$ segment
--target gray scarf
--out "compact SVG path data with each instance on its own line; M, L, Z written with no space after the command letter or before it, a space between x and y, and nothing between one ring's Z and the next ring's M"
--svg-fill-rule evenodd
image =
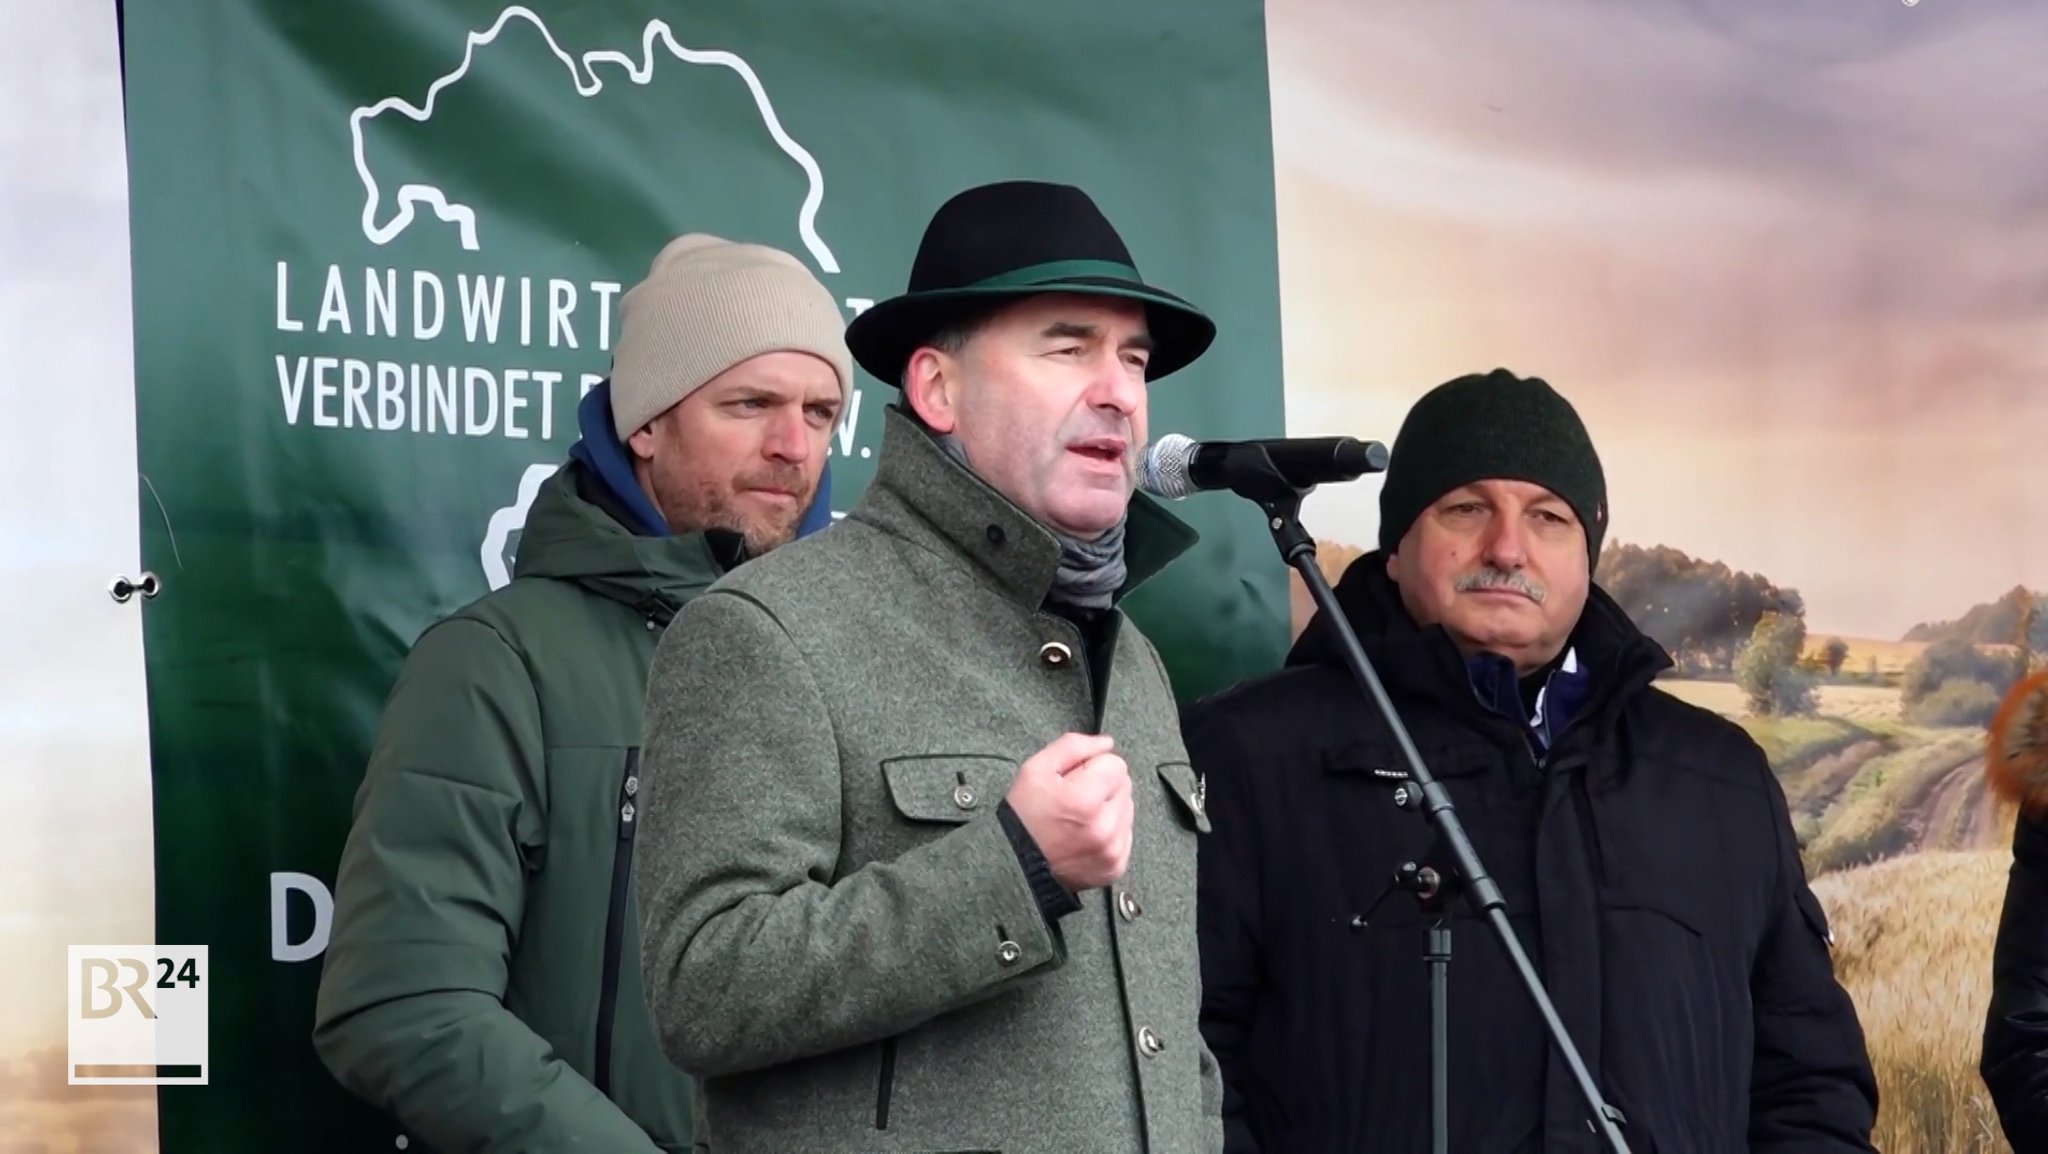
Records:
M1113 596L1126 580L1124 545L1126 521L1121 519L1113 527L1092 541L1072 537L1048 526L1061 543L1062 553L1048 598L1053 601L1089 608L1109 608ZM973 467L967 459L964 448L954 435L933 433L933 438L950 457L971 471Z

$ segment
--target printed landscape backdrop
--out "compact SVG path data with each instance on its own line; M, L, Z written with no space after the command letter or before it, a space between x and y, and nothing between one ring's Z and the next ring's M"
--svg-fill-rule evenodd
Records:
M1879 1146L1890 1154L2005 1150L1974 1068L2011 820L1982 790L1983 723L2017 672L2048 657L2048 457L2048 342L2039 305L2048 292L2048 106L2027 48L2048 42L2048 8L2015 0L1875 0L1785 5L1736 0L1378 2L1270 0L1268 12L1289 433L1392 438L1407 405L1430 384L1497 365L1550 380L1580 407L1605 458L1615 519L1598 577L1680 664L1662 688L1738 720L1763 744L1787 790L1814 885L1835 923L1838 969L1862 1010L1885 1096ZM1306 516L1331 573L1377 539L1376 484L1323 489Z
M501 581L531 482L569 447L573 399L606 368L617 294L670 232L705 227L783 245L815 267L852 314L901 285L924 216L945 190L1025 174L1085 183L1124 226L1148 273L1211 307L1224 322L1215 354L1155 396L1155 426L1203 437L1335 433L1390 439L1409 403L1433 382L1498 365L1551 379L1581 406L1606 456L1616 519L1600 577L1681 662L1663 687L1747 726L1781 774L1881 1071L1888 1154L2003 1150L1973 1069L2010 819L1981 792L1982 723L2001 691L2048 650L2048 487L2033 482L2047 437L2048 111L2035 65L2048 11L2020 0L1644 0L1151 2L1048 14L990 0L939 9L902 0L744 6L383 0L337 13L284 0L211 0L170 8L97 4L0 7L0 92L12 113L0 132L0 800L0 972L21 976L0 999L0 1150L401 1149L406 1136L341 1092L307 1045L334 861L383 693L422 624ZM63 945L149 939L212 949L213 1085L152 1094L63 1084ZM1205 545L1139 607L1186 694L1270 668L1287 639L1288 579L1248 504L1220 496L1186 503ZM1325 488L1307 511L1332 572L1375 537L1375 485ZM844 511L866 484L885 386L868 381L834 457L834 507ZM164 579L155 601L113 602L105 583L148 567Z

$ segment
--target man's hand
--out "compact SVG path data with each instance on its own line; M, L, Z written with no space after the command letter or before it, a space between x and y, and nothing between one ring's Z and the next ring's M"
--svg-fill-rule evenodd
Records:
M1126 762L1113 752L1114 740L1109 736L1068 733L1023 762L1006 798L1039 847L1057 879L1073 892L1109 885L1125 873L1131 851L1134 810L1131 780Z

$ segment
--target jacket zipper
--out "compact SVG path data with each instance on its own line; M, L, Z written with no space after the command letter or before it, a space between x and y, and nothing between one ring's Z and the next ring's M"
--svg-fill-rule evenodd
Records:
M897 1039L891 1036L882 1043L878 1084L875 1126L877 1130L888 1130L889 1111L893 1088L897 1048Z
M640 751L635 747L626 751L626 773L619 792L618 827L605 933L597 1025L595 1066L593 1082L599 1093L609 1097L613 1038L630 873L630 865L637 814L638 766Z

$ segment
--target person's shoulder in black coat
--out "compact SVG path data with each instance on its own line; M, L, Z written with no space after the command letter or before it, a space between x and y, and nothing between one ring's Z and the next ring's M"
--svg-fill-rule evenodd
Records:
M2022 813L2016 821L2012 848L2013 858L1993 951L1992 993L1985 1023L1979 1068L2007 1138L2016 1151L2048 1150L2048 816Z

